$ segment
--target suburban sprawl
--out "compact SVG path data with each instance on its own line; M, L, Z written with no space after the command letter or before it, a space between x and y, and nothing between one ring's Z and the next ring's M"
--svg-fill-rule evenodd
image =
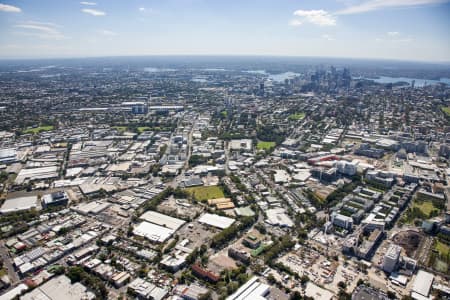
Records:
M0 300L123 299L227 299L231 300L298 299L330 300L450 299L450 85L432 80L448 76L448 68L419 71L401 64L398 69L359 63L297 64L225 59L224 63L194 60L190 63L140 59L82 60L32 61L25 64L2 62L0 68ZM428 78L428 83L413 79L407 82L377 83L379 74L395 77Z

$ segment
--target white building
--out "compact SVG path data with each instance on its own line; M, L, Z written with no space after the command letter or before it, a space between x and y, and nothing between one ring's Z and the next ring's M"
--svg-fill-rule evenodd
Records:
M38 209L40 209L40 205L39 205L37 196L24 196L26 197L21 197L4 200L6 201L3 204L0 209L0 213L4 214L8 213L12 213L22 211L29 210L33 208Z
M205 213L205 214L201 216L198 220L198 222L204 224L212 226L218 228L223 229L227 228L233 224L235 220L231 218L221 216L213 214Z
M240 151L240 150L251 151L252 149L252 140L250 139L242 139L238 140L231 140L229 143L229 150Z
M396 267L400 257L401 251L402 248L400 246L393 244L391 244L383 259L383 262L382 269L387 272L390 273L394 271Z
M413 285L411 293L411 297L417 300L430 299L431 299L430 295L430 291L433 283L434 277L434 275L430 273L426 272L422 270L419 270L416 277L414 282Z
M258 277L253 277L238 289L237 291L227 298L227 300L264 300L270 291L270 286L266 284L262 283Z

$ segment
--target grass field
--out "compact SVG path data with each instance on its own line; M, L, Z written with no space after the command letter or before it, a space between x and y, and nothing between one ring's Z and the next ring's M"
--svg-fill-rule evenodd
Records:
M447 257L450 251L450 246L440 241L436 241L434 248L436 250L440 253L441 256L446 257Z
M274 142L270 142L258 141L257 145L257 149L260 150L269 150L274 147L275 147L276 143Z
M150 127L144 126L142 127L137 127L138 132L141 133L145 131L147 131L151 129Z
M127 131L128 128L125 126L114 126L113 128L117 130L119 133L123 133L123 132Z
M448 116L450 116L450 107L441 107L441 110Z
M200 187L195 187L187 188L186 191L192 195L193 195L196 200L199 201L205 201L209 199L220 198L226 197L225 196L223 192L223 191L220 187L216 186L198 186Z
M436 209L431 201L427 201L419 202L415 201L413 205L415 207L419 208L423 214L424 213L426 216L430 216L430 214L433 210L437 210L437 207Z
M54 126L49 125L47 126L41 126L34 128L28 128L23 131L24 134L36 134L42 132L49 131L54 129Z
M297 113L289 115L288 119L290 120L294 120L294 121L298 120L302 120L305 116L305 113L301 112L302 113Z
M436 259L434 265L434 269L439 272L446 273L448 272L448 267L447 263L439 259Z

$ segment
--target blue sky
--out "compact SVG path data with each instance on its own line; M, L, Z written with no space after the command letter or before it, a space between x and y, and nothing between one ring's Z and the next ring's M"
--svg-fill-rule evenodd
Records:
M0 0L0 58L32 58L147 55L263 55L316 56L362 58L374 58L431 61L450 61L450 0L223 0L95 0L83 1L61 0Z

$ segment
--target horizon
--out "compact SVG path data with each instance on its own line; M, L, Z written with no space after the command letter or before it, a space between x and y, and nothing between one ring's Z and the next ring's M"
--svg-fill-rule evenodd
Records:
M44 0L37 3L20 0L0 0L0 60L31 59L52 59L150 56L259 56L282 57L306 57L403 61L441 63L450 62L450 38L446 30L449 26L450 0L322 0L305 2L262 0L231 1L179 0L158 1L136 0L124 2L118 0L89 2Z
M68 60L80 60L103 59L124 59L128 58L132 59L143 58L141 59L150 58L224 58L273 59L297 59L301 60L304 59L319 60L314 63L330 63L328 62L320 62L320 60L326 61L327 60L357 61L362 62L377 62L375 61L391 63L410 63L432 65L442 65L440 66L450 65L450 60L413 60L407 59L385 58L357 57L317 56L285 55L243 54L166 54L150 54L148 55L144 54L142 55L132 55L88 56L37 57L12 57L0 58L0 62L25 61Z

